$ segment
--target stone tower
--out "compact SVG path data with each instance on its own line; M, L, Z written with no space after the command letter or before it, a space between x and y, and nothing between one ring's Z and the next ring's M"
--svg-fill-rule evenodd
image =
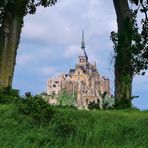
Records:
M85 46L84 35L84 31L82 31L82 37L81 48L81 52L79 56L79 58L78 65L79 65L86 68L88 64L88 57L85 50Z

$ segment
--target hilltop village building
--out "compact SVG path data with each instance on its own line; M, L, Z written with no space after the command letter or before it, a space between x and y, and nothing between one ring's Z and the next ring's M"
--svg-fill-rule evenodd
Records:
M92 64L89 63L88 57L85 49L84 34L84 32L82 36L81 52L79 56L78 57L78 63L76 64L74 69L70 69L68 74L60 74L57 78L53 79L48 79L47 84L47 94L50 95L55 96L55 99L62 91L66 91L71 94L76 91L77 97L76 103L78 108L83 108L87 109L88 103L92 101L96 101L99 99L100 102L102 102L101 94L106 93L109 97L110 95L110 80L106 77L101 76L98 71L97 68L96 63Z

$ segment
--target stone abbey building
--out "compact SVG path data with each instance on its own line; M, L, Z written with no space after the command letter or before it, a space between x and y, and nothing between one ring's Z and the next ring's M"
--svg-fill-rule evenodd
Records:
M66 91L71 94L76 91L77 97L76 103L78 108L83 108L87 109L88 102L100 100L100 102L102 101L101 94L106 93L110 96L110 82L108 78L106 77L101 76L98 72L96 65L96 63L92 64L89 63L88 57L85 49L84 34L84 32L82 35L81 52L79 56L78 57L78 63L76 64L74 69L70 69L68 74L60 74L57 78L53 79L48 79L47 84L47 94L50 95L55 96L55 99L62 91Z

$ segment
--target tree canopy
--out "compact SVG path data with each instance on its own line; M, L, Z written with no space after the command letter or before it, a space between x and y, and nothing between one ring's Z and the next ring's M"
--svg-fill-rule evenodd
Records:
M35 13L38 6L42 6L46 7L50 6L55 5L55 3L58 1L56 0L1 0L0 3L0 24L2 24L4 15L6 15L4 14L8 12L12 13L16 13L19 16L24 16L28 14L33 14Z

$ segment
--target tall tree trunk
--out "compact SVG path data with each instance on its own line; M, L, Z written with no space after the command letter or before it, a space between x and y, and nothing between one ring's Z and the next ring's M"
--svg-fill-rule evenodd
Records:
M129 108L131 107L131 102L132 84L132 78L133 72L132 74L131 55L130 47L131 45L131 33L130 35L131 21L132 18L128 4L128 0L113 0L116 13L117 17L118 31L118 46L116 50L115 65L115 106L120 109Z
M12 84L14 70L16 57L18 45L19 44L21 29L22 28L23 16L22 18L18 18L15 14L6 12L5 16L4 17L2 25L0 28L0 88L11 86Z

